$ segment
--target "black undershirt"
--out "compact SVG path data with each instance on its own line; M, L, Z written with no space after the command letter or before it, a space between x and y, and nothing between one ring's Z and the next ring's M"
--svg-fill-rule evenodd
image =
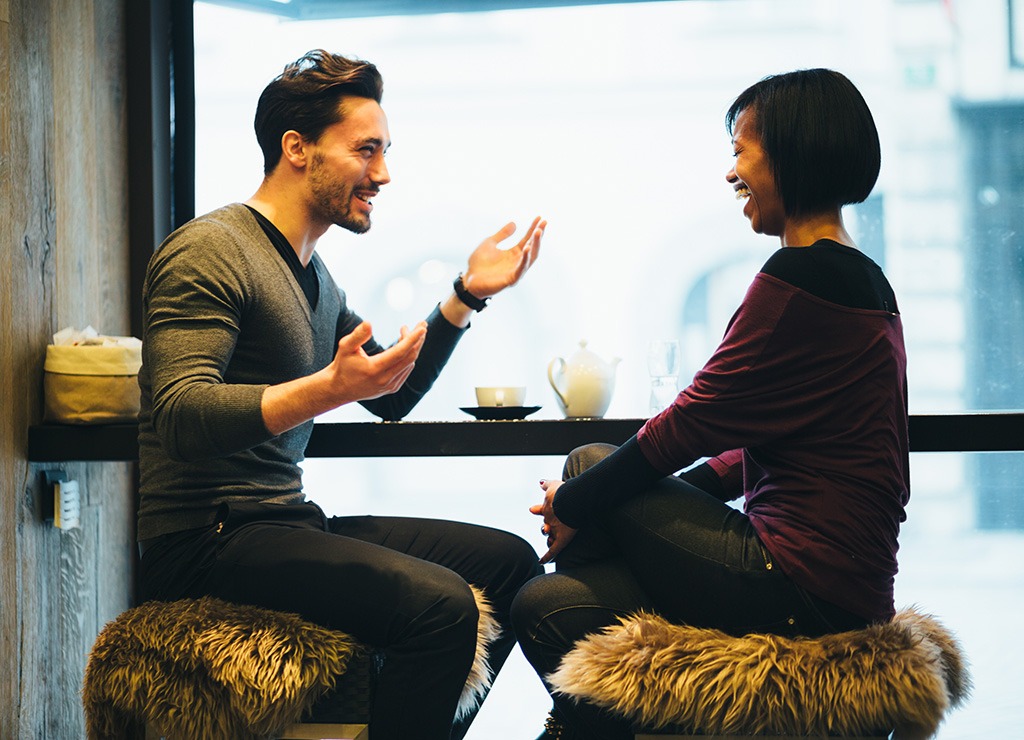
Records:
M311 311L315 311L318 304L319 292L319 281L312 259L307 266L303 266L296 253L286 238L274 224L258 211L247 205L246 207L251 211L268 238L285 261L306 297Z
M809 247L779 249L762 268L761 272L775 277L805 292L835 304L852 308L886 311L892 313L899 313L893 290L882 271L872 260L856 249L823 238Z

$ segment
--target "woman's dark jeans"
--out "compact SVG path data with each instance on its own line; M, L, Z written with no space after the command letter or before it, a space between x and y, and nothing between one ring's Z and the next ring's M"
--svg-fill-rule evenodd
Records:
M556 669L562 657L583 636L618 622L618 618L642 610L655 612L673 622L720 629L738 635L753 632L813 636L865 626L863 620L809 594L790 581L773 562L745 514L676 477L667 477L647 491L599 517L593 524L580 530L557 560L556 572L535 578L521 590L512 605L512 625L524 653L542 679ZM555 695L555 708L573 735L591 740L632 739L632 726L589 704ZM576 449L567 459L562 479L572 478L616 449L601 443Z

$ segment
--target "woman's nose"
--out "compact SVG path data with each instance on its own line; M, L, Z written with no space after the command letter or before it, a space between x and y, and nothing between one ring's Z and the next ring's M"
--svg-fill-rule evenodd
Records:
M725 177L727 181L731 184L735 184L739 179L736 173L734 168L730 168Z

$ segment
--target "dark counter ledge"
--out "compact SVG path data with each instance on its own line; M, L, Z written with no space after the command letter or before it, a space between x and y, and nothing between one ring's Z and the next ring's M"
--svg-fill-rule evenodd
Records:
M365 422L321 423L315 425L307 450L307 457L426 457L439 456L564 455L579 445L591 442L623 443L641 427L645 418L562 420ZM1024 451L1024 412L973 412L914 416L910 417L910 445L913 452L947 452ZM44 424L29 427L27 459L31 462L94 461L132 461L138 458L137 426L133 424L89 425Z

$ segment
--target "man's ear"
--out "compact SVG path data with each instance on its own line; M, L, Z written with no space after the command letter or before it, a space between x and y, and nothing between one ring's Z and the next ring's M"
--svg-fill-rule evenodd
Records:
M282 158L286 160L293 168L299 169L303 169L307 166L308 150L306 140L297 131L289 130L282 135L281 143L282 149Z

